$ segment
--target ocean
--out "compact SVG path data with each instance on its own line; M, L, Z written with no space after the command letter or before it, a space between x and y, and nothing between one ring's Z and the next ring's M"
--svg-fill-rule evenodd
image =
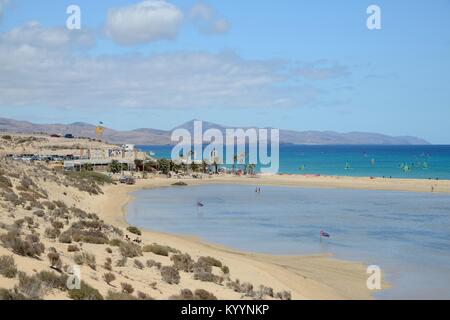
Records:
M261 193L255 193L255 186L233 185L203 185L205 186L173 187L138 191L134 193L135 200L128 204L126 219L129 224L151 230L178 234L195 235L207 241L250 252L296 255L323 253L330 253L339 258L361 262L367 265L378 265L392 288L374 294L378 299L415 299L450 298L450 195L426 193L339 189L323 189L263 186ZM320 241L319 233L323 228L332 238ZM437 158L436 149L426 149L435 151L427 159ZM205 206L200 209L195 205L200 200ZM359 153L353 149L353 154Z
M280 145L280 166L279 173L294 174L314 174L348 176L365 176L403 178L434 179L450 179L450 145L399 146L365 145L367 146L345 145ZM137 146L140 150L153 152L157 158L170 158L172 146Z

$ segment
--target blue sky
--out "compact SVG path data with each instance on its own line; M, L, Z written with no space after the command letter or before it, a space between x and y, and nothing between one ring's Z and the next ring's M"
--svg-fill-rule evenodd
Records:
M361 1L300 1L296 0L264 1L171 1L153 0L145 2L120 0L106 1L48 1L0 0L0 116L45 123L84 121L94 123L100 120L110 127L121 129L144 127L167 129L194 118L235 126L268 126L298 130L368 131L397 135L416 135L435 143L450 143L448 124L450 117L450 1ZM81 31L66 31L66 7L76 3L81 9ZM382 30L367 30L367 6L375 4L381 8Z

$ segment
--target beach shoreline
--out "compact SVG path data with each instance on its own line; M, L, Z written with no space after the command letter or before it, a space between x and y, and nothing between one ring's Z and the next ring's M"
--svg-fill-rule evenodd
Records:
M339 260L329 255L322 254L303 256L282 256L244 252L220 245L207 242L195 236L165 233L151 230L144 230L142 236L143 241L161 243L199 254L214 256L225 262L235 270L240 270L240 275L244 275L245 279L256 284L271 283L275 287L283 287L291 291L293 299L373 299L372 293L366 287L367 274L365 265L361 262ZM102 200L97 201L96 209L99 214L106 222L124 227L130 226L126 221L126 206L133 198L132 193L137 190L168 187L178 181L183 181L189 186L212 184L236 184L266 186L287 186L291 187L354 189L401 191L406 192L431 192L431 185L434 193L450 193L450 180L389 179L364 177L312 176L290 175L262 176L255 177L223 175L204 179L172 179L155 177L147 179L138 180L135 185L118 185L105 187L105 194ZM386 283L382 283L384 289L389 287Z

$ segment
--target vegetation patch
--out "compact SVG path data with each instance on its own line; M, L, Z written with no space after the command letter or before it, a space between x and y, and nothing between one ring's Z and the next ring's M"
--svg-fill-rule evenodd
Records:
M153 253L157 255L165 256L169 256L169 253L179 253L179 251L175 249L168 246L158 245L160 244L152 243L154 244L144 246L142 250L145 252L149 252Z
M173 267L169 266L165 266L161 268L160 273L161 271L162 280L169 284L178 284L180 280L180 276L178 270Z
M17 267L15 263L14 258L11 256L1 256L0 259L0 274L7 278L13 278L16 276L17 272Z
M80 289L77 289L69 290L69 297L74 300L103 300L103 297L98 290L89 285L85 282L81 281L80 285Z
M133 226L129 226L127 229L129 232L137 235L141 236L142 233L141 233L140 229L136 228L138 227Z

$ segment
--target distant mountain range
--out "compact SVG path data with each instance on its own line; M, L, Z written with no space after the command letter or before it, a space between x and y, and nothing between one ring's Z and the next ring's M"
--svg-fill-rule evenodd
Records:
M280 144L307 144L330 145L365 145L426 145L431 143L419 138L410 136L391 136L375 133L358 132L340 133L329 131L304 131L280 130ZM20 121L4 118L0 118L0 131L6 132L27 133L65 134L69 133L79 137L84 137L95 138L95 125L79 122L68 124L36 124L25 121ZM172 130L162 130L146 128L138 129L127 131L120 131L108 128L104 128L103 140L116 144L129 143L143 145L165 145L172 144L170 138ZM227 127L220 125L203 121L203 130L211 128L215 128L224 132ZM193 133L193 124L195 120L192 120L175 128L184 128Z

